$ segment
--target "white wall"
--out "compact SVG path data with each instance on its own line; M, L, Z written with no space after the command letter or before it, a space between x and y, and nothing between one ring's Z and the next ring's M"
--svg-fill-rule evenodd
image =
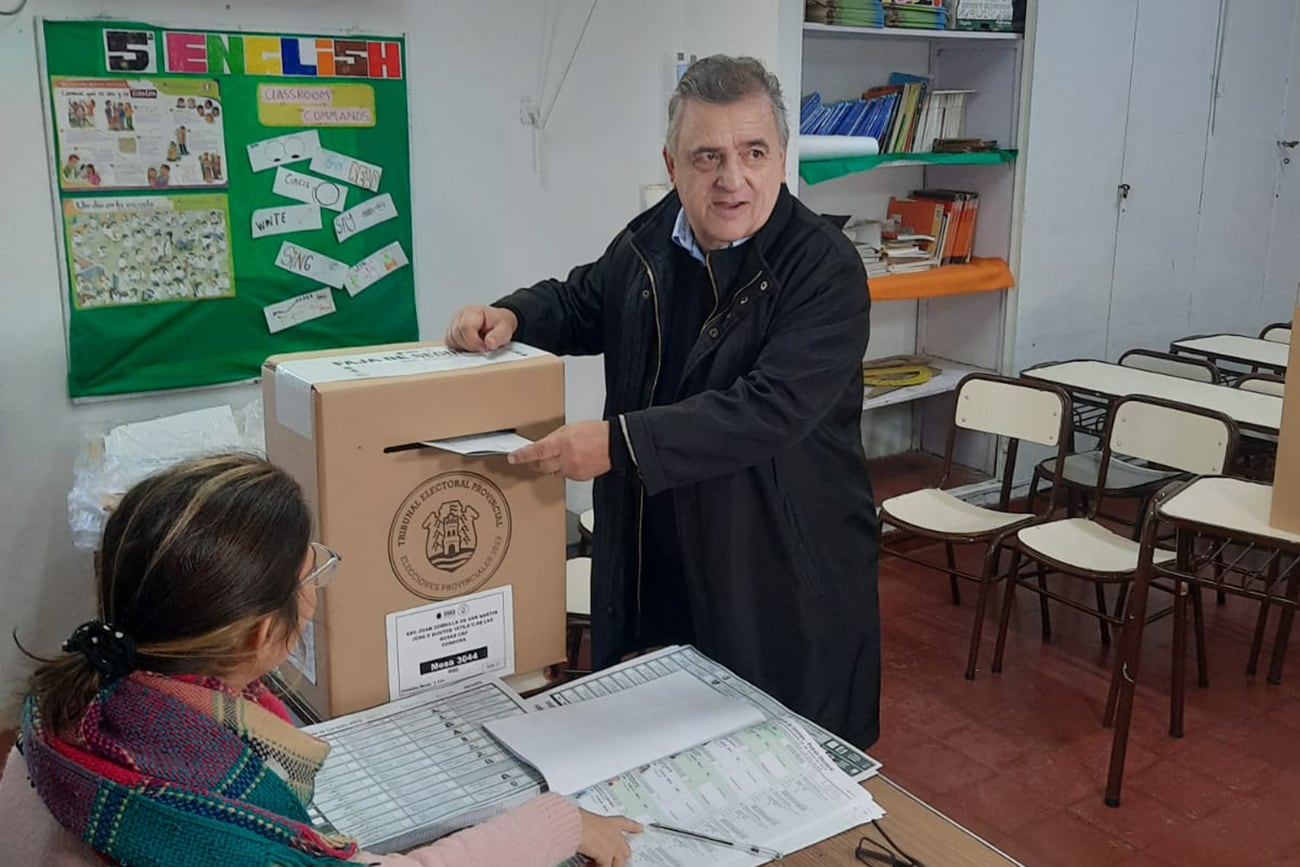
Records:
M405 0L298 0L294 3L176 0L32 0L20 16L0 19L0 151L1 155L0 290L7 303L0 330L0 587L0 696L7 700L18 687L24 667L7 636L15 626L29 648L47 653L94 609L89 556L72 547L65 508L73 458L84 431L225 402L241 405L257 394L251 386L71 406L66 398L63 318L32 16L79 18L106 16L204 28L307 32L354 27L376 33L407 33L412 148L412 170L415 261L421 334L439 338L452 311L462 304L487 300L596 256L639 207L639 185L667 180L659 157L671 58L676 51L748 53L776 63L776 0L601 0L545 133L543 172L534 173L532 136L519 122L521 95L549 103L590 6L587 0ZM598 360L581 360L567 368L570 418L598 417L603 398ZM585 486L570 488L570 507L583 508L590 499ZM538 93L544 68L548 90Z

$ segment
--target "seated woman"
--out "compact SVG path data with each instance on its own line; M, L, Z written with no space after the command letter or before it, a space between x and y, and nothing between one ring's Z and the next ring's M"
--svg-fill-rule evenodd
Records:
M555 794L545 794L512 811L405 855L376 856L357 851L355 841L314 831L306 810L329 745L293 727L284 706L264 687L261 677L284 660L315 611L317 587L329 577L338 558L311 540L312 517L297 483L280 469L255 457L232 455L193 460L153 476L129 490L105 526L99 582L104 619L82 625L64 645L64 655L41 665L32 676L19 739L0 776L0 831L6 863L40 865L275 865L325 865L349 861L380 865L553 865L578 852L600 865L623 865L630 853L624 834L641 828L623 817L595 817Z

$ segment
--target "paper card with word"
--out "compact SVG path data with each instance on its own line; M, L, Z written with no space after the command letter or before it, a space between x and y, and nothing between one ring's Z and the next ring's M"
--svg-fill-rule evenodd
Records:
M314 130L305 130L252 143L246 146L252 171L259 172L282 165L312 159L321 152L318 132Z
M399 242L393 242L362 260L352 267L347 274L345 287L351 296L355 296L391 272L408 265L409 261Z
M273 334L303 323L331 314L336 311L331 288L324 288L263 307L269 333Z
M337 239L340 243L367 229L398 216L397 210L390 194L386 193L365 201L353 207L336 217L333 221Z
M351 156L327 150L321 150L312 160L310 164L311 171L375 192L379 187L382 168Z
M278 166L272 188L274 194L297 200L309 204L313 204L339 212L344 211L347 189L339 183L292 171Z
M313 204L281 206L258 209L253 212L251 219L252 238L257 238L319 229L323 226L319 207Z
M275 261L276 265L283 269L318 281L334 288L341 288L351 275L348 266L344 263L290 242L283 242Z

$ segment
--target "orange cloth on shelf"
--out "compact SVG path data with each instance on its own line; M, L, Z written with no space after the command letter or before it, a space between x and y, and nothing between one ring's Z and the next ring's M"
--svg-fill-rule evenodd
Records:
M917 273L885 275L870 278L868 283L872 301L887 301L913 299L1009 289L1016 285L1006 261L995 258L973 258L970 263L949 265Z

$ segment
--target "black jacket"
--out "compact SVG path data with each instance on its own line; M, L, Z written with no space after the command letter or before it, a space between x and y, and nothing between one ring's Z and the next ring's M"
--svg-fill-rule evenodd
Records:
M877 587L877 520L861 442L861 364L868 340L870 304L862 262L844 235L800 203L783 186L771 217L749 242L734 282L719 289L719 301L685 362L678 403L651 407L662 347L660 299L672 274L672 227L681 203L674 193L632 221L596 262L578 267L564 281L546 280L497 302L518 315L518 340L561 355L605 354L606 419L624 438L632 461L620 461L594 484L595 531L592 594L594 667L607 667L636 645L642 560L640 527L644 496L671 489L699 649L802 714L858 745L870 745L878 736L880 645Z

